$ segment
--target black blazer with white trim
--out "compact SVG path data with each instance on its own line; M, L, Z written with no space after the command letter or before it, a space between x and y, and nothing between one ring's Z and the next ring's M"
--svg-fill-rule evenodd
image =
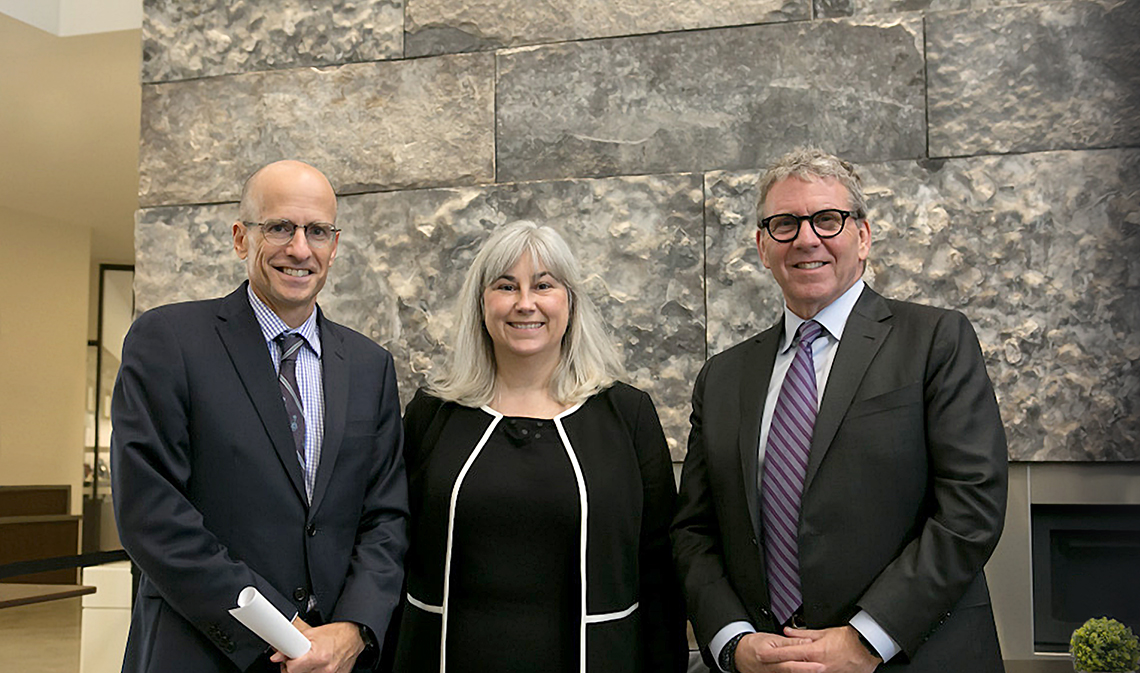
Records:
M579 486L587 516L584 573L586 615L581 622L581 672L598 673L604 671L684 671L686 661L683 607L671 560L668 530L674 506L675 490L671 462L656 411L648 394L619 382L556 418L569 454L580 474ZM447 616L444 576L446 572L450 497L463 467L500 416L490 409L476 409L442 401L420 390L408 406L404 416L411 513L411 546L406 560L407 592L396 652L396 671L446 671L441 627ZM451 480L426 479L430 463L432 474L451 474ZM503 634L503 656L510 656L509 634Z

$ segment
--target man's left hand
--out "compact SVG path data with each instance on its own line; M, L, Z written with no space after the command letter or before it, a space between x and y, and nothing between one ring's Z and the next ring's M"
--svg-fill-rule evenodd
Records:
M281 671L289 673L349 673L353 667L357 658L363 651L365 646L360 636L359 626L351 622L336 622L318 627L310 627L302 620L298 618L293 622L304 636L311 641L312 646L308 652L302 656L294 659L289 659L279 652L272 654L271 661L282 664Z
M804 638L810 640L808 644L792 645L772 651L771 655L786 660L794 660L816 662L824 665L823 673L869 673L875 669L882 660L876 655L871 653L860 642L856 631L851 625L817 630L785 628L785 635L791 638Z

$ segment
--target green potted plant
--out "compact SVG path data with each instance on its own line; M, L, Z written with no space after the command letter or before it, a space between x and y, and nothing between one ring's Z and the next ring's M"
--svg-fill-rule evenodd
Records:
M1140 665L1140 644L1130 628L1116 620L1103 617L1090 619L1073 632L1070 642L1070 652L1073 657L1075 670L1084 673L1134 673Z

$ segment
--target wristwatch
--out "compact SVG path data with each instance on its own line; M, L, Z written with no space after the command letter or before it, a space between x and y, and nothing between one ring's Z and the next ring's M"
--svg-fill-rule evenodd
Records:
M358 624L360 636L364 644L364 650L359 656L357 661L365 663L369 667L374 665L378 656L378 649L376 639L370 628L363 624Z

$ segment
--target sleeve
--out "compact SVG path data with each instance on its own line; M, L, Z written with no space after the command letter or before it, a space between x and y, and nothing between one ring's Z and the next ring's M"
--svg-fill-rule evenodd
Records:
M642 391L639 397L633 441L638 455L643 487L643 504L639 559L640 575L639 594L643 648L646 657L643 668L647 671L680 672L686 670L688 649L685 631L684 606L672 561L669 528L674 510L676 495L671 458L657 413L650 396Z
M378 639L383 639L401 595L404 577L403 560L407 548L408 492L403 454L403 432L393 358L387 351L383 351L383 368L378 374L383 382L378 403L378 425L373 447L374 458L362 506L362 514L344 588L332 614L331 621L351 621L367 626Z
M726 626L734 622L752 623L749 616L728 578L724 563L720 529L715 508L715 499L708 469L706 441L703 432L703 401L711 360L701 371L694 386L687 453L683 467L676 515L672 524L673 553L677 570L681 580L688 613L698 641L702 646L706 662L712 668L716 667L707 648L713 637Z
M232 558L226 548L204 525L203 517L186 495L191 469L193 448L189 430L190 392L179 330L174 329L165 313L153 310L138 318L124 341L122 363L112 399L113 431L111 453L111 469L116 519L124 548L165 602L215 643L242 671L267 648L264 642L228 616L227 610L234 607L238 592L252 585L289 618L294 612L291 602L245 564Z
M1007 453L1005 432L977 338L967 319L959 312L945 312L937 323L927 359L924 384L925 434L932 507L918 535L906 545L857 602L910 656L920 646L926 636L943 621L985 565L999 539L1004 522L1007 486Z

